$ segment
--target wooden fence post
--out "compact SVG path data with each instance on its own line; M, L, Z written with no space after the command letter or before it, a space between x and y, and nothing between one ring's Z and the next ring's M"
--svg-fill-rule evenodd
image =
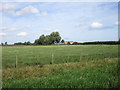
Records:
M68 61L66 62L69 62L69 55L68 57Z
M62 60L63 62L64 64L64 56Z
M17 68L18 62L18 57L16 55L16 61L15 68Z
M52 52L52 64L54 64L54 54Z
M82 53L80 56L80 62L82 59Z

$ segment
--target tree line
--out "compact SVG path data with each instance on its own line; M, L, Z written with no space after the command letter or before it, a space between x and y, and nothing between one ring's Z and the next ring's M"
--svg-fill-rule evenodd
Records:
M59 42L64 43L64 41L61 37L59 33L60 32L52 32L52 33L48 35L43 35L45 34L42 35L34 41L34 43L29 42L31 41L23 42L24 43L20 42L14 43L14 45L51 45L57 43L61 43ZM91 42L87 42L81 43L75 42L72 44L69 43L71 42L66 43L69 45L90 45L95 44L93 45L102 44L107 44L111 45L120 44L120 38L119 41L101 41ZM1 43L1 45L8 45L6 41L5 43Z
M78 43L76 42L72 44L75 45L96 45L101 44L99 45L103 44L112 45L120 44L120 41L97 41L95 42L90 42Z
M50 45L61 42L62 43L64 43L64 41L61 37L59 33L60 32L53 32L49 35L44 35L44 34L39 37L39 38L34 41L34 43L31 43L30 41L22 43L23 42L14 43L14 45ZM62 40L61 41L61 39L62 39Z
M25 42L21 43L23 42L14 43L14 45L35 45L29 41L27 42Z

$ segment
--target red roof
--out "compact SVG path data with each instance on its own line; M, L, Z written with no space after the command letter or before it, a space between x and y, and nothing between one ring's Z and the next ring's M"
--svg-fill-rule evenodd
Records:
M63 43L54 43L57 44L65 44Z
M71 43L74 43L74 41L65 41L65 43L69 43L67 42Z

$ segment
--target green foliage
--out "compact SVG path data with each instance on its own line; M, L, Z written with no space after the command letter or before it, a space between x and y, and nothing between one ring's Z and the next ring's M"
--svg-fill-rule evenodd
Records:
M34 43L36 46L39 42L39 39L36 39Z
M59 43L61 39L61 37L59 33L60 32L53 32L49 35L45 35L47 36L42 35L38 38L40 39L36 39L34 44L37 45L48 45L56 43Z
M8 45L8 43L6 41L5 43L1 43L1 45Z
M1 43L1 45L4 45L4 43Z
M70 42L66 43L69 45L70 45Z
M14 45L34 45L29 41L27 42L21 43L23 42L14 43Z
M62 39L61 42L62 43L66 42Z
M50 35L50 39L54 45L54 43L59 43L61 39L61 37L59 33L60 32L52 32Z
M78 42L74 42L73 45L78 45Z
M112 45L120 44L120 41L97 41L95 42L90 42L78 43L75 45L97 45L101 44Z
M7 42L5 42L5 45L7 45Z

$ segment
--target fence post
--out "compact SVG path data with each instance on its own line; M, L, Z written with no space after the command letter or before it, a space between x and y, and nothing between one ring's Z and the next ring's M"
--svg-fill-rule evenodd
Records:
M64 56L62 60L63 60L63 64L64 62Z
M54 54L52 52L52 65L54 62Z
M69 62L69 54L68 57L68 61L66 62Z
M17 68L18 62L18 57L16 55L16 61L15 68Z
M82 53L80 56L80 62L82 59Z

